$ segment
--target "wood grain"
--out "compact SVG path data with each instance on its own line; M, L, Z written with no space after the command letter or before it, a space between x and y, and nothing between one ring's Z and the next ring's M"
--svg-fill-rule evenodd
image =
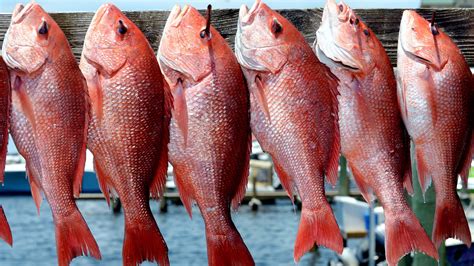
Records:
M432 12L436 10L438 24L457 44L468 61L469 65L474 66L474 9L467 9L457 8L455 9L420 9L416 11L429 19ZM403 9L366 9L364 10L356 10L357 13L377 35L384 46L394 65L396 64L396 54L399 25ZM94 13L52 13L52 17L56 20L67 36L77 58L79 58L82 48L84 36ZM157 50L161 34L169 12L165 11L148 11L140 12L124 12L144 32L154 49ZM302 9L300 10L280 10L279 12L297 26L309 43L314 43L315 33L321 21L322 9ZM238 15L238 10L234 9L214 10L212 23L233 47ZM3 41L3 38L10 22L10 14L0 14L0 45Z

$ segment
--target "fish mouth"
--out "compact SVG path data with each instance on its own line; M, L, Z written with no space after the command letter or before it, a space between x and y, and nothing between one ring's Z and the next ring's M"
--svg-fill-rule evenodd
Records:
M257 10L259 10L262 4L262 1L260 0L256 0L249 11L248 7L245 4L240 7L239 14L239 24L244 23L246 23L246 25L255 14Z
M330 57L321 49L319 45L316 45L316 54L320 61L326 65L332 68L335 67L349 70L350 71L356 72L360 71L360 68L351 65L345 64L341 61L339 60L335 60Z
M35 10L39 8L39 10L44 12L41 7L40 5L33 1L32 1L25 6L21 4L17 4L12 14L11 25L20 23L31 13Z
M169 25L173 27L179 27L183 19L191 8L189 5L184 5L182 9L180 6L181 5L175 5L172 10L169 16L167 24L170 23Z

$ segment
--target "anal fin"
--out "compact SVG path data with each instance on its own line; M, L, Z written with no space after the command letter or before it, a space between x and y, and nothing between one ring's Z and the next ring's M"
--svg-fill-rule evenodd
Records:
M104 172L95 158L94 160L94 169L95 169L100 188L107 202L108 206L110 206L110 200L111 184L110 179Z
M41 185L38 178L33 175L33 172L28 165L26 165L26 169L28 178L30 184L30 188L32 195L34 201L37 209L38 214L38 216L40 212L40 208L43 198L41 192L42 191L41 186Z
M231 205L233 210L237 210L241 201L245 197L246 189L248 182L249 171L250 165L250 156L252 145L252 138L251 133L249 128L247 144L247 146L244 152L245 152L245 158L242 162L243 166L242 166L238 169L241 171L241 175L236 177L240 177L239 184L237 188L236 192L232 200Z

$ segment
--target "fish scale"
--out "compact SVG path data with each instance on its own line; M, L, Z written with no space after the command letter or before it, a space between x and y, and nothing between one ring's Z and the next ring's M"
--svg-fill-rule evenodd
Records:
M338 91L339 117L339 126L341 134L341 152L345 157L362 194L368 203L372 204L374 193L384 209L385 223L385 247L386 258L389 265L396 265L400 258L411 251L420 251L438 260L437 251L405 199L404 186L409 193L413 193L411 177L410 146L408 136L404 127L397 99L397 84L390 61L382 45L375 35L355 13L352 9L342 2L338 3L334 0L328 0L323 13L322 23L317 32L317 40L314 49L319 58L328 66L339 81Z
M402 18L398 46L399 87L398 95L404 120L411 138L414 142L420 182L423 192L428 188L432 179L436 194L436 205L432 239L437 247L447 238L454 237L459 239L469 246L471 245L471 236L463 208L456 190L458 175L466 184L471 162L473 150L473 126L474 114L473 109L472 74L466 61L454 42L442 31L436 26L434 14L430 23L414 11L405 11Z
M11 100L11 96L10 79L8 69L1 56L0 57L0 146L0 182L3 183L4 181L4 172L6 160L8 141L8 134ZM11 246L13 243L11 230L6 217L3 209L0 204L0 237L7 243Z
M87 32L80 66L87 80L92 109L92 117L89 125L88 146L94 156L94 162L101 188L108 202L110 193L119 197L123 207L125 224L124 239L122 254L123 258L123 265L136 265L146 260L158 262L162 266L169 265L167 246L157 226L149 205L150 194L154 197L161 195L166 181L168 130L169 124L170 100L167 100L167 91L155 55L143 33L118 8L111 4L105 4L98 9ZM118 27L126 27L119 31Z
M338 252L342 252L342 237L325 195L324 184L325 177L334 184L337 178L337 167L339 148L339 135L337 125L337 105L335 99L336 81L327 68L320 63L303 37L294 26L279 14L258 0L249 11L245 5L240 10L238 29L236 36L236 54L246 78L251 97L251 123L252 131L265 152L271 155L278 175L284 188L292 200L294 192L300 196L302 203L301 218L294 249L295 262L316 244L328 247Z
M38 4L33 2L25 6L18 4L12 15L12 21L5 38L2 52L10 71L12 83L11 134L20 154L25 158L32 195L39 212L43 192L51 207L56 233L56 242L59 266L68 265L75 256L88 255L100 259L101 255L96 242L76 205L74 196L79 196L84 168L88 114L89 108L85 83L66 38L57 24Z
M251 143L248 107L248 94L240 68L230 48L220 34L212 27L208 28L210 35L200 37L206 22L196 9L189 6L175 6L168 18L158 52L158 57L162 71L171 88L174 99L174 109L170 127L169 157L174 170L175 179L180 196L190 216L192 215L191 204L196 201L204 220L206 232L208 259L209 265L254 265L253 260L231 218L231 207L236 208L245 194L245 188L247 184Z

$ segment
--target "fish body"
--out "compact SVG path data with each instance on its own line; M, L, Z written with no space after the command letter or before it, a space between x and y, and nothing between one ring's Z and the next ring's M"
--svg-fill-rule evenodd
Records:
M0 57L0 146L0 182L3 183L7 149L8 139L9 116L10 110L11 92L8 69L1 56ZM12 237L11 230L3 209L0 205L0 237L11 246L12 244Z
M108 202L111 191L120 198L124 212L125 226L123 250L123 265L136 265L146 260L155 261L162 265L169 265L167 246L153 217L149 204L150 192L155 198L162 193L166 182L168 132L171 104L166 95L167 91L154 53L146 38L137 26L112 4L105 4L98 9L87 32L80 65L86 79L91 103L91 121L89 125L88 147L94 155L94 162L101 188Z
M12 92L12 100L10 128L13 139L19 152L26 159L26 166L32 194L38 209L42 200L41 192L43 192L52 210L56 232L56 241L59 265L68 265L74 257L87 254L98 259L101 257L99 249L75 202L74 196L79 196L85 161L88 110L87 93L84 79L78 67L66 37L54 20L37 4L33 2L25 6L18 5L12 15L12 21L5 38L2 51L4 60L9 68Z
M314 48L320 60L328 65L339 80L338 92L339 114L339 126L341 134L341 152L347 159L355 179L366 201L372 201L371 193L374 192L383 207L386 220L386 255L389 265L395 265L403 255L416 250L437 258L436 250L406 202L403 187L405 186L409 193L413 193L411 178L410 145L408 136L404 127L397 101L397 85L392 66L383 46L375 35L347 5L341 2L337 5L334 0L329 0L325 7L321 25L317 32L317 41Z
M474 109L473 100L473 87L472 74L466 61L454 42L450 39L448 35L413 11L405 11L402 18L398 43L398 67L399 83L398 94L401 112L409 133L414 143L420 183L423 191L427 189L432 179L436 194L436 206L432 238L437 247L447 238L454 237L463 241L466 245L471 246L471 236L467 220L456 190L458 175L466 184L472 158Z
M298 192L302 202L301 219L295 243L294 256L296 261L316 244L328 247L340 253L343 248L341 235L330 206L327 201L324 190L324 177L336 184L339 153L339 134L337 124L336 81L327 67L320 63L301 34L289 21L260 1L256 1L253 7L249 10L243 5L240 10L235 52L246 78L251 98L251 130L264 150L271 155L278 175L289 196L293 199L293 193Z
M248 177L251 140L248 109L248 94L243 76L234 55L222 36L209 23L206 31L206 19L201 16L197 10L190 6L175 6L168 18L158 52L158 59L163 73L173 95L174 106L170 130L169 158L174 170L175 180L182 200L190 216L192 201L197 203L205 222L208 258L209 265L254 265L253 259L231 219L230 210L237 208L245 193Z

